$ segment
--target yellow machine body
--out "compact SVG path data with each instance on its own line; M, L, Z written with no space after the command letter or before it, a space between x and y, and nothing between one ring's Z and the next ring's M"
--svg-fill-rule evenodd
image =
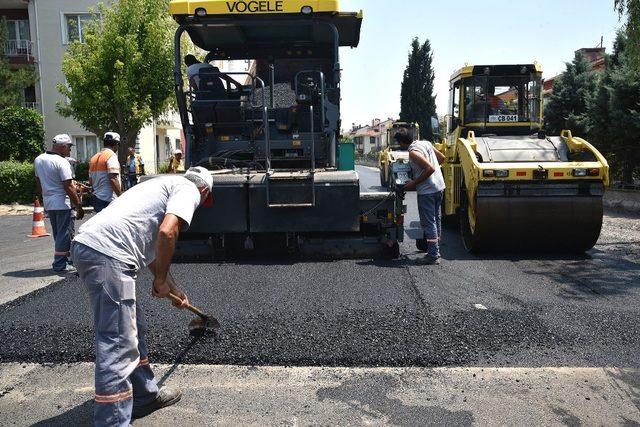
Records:
M386 145L381 150L378 157L378 165L380 172L380 178L381 186L386 187L392 187L393 177L392 171L394 163L399 162L408 163L409 159L408 152L401 149L399 145L395 142L394 137L398 130L404 128L408 129L412 132L414 141L420 139L419 126L417 123L409 123L397 121L387 130L386 141Z
M547 136L542 129L542 70L538 64L512 65L465 66L452 76L450 82L450 109L447 116L447 136L437 147L447 157L442 167L446 185L443 215L460 215L461 230L466 249L476 251L491 247L533 247L542 246L554 249L585 251L597 243L602 223L602 198L605 186L609 185L609 166L602 154L586 141L564 130L560 136Z
M297 14L301 12L304 7L310 7L312 12L318 13L339 11L339 0L223 0L174 0L170 2L169 11L171 15L195 15L198 9L202 9L209 15L227 15L250 14Z

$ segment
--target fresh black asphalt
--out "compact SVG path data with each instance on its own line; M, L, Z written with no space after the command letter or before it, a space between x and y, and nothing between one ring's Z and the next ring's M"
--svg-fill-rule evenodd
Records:
M639 367L640 337L640 274L638 229L631 237L606 225L600 244L586 255L574 256L547 254L497 254L481 257L469 255L463 250L456 229L445 230L442 252L444 259L440 266L419 266L413 261L420 256L409 237L402 246L403 257L395 261L355 260L325 261L297 259L232 260L222 263L173 265L172 271L192 302L218 318L223 326L216 336L192 337L188 335L189 313L171 308L168 302L150 297L151 276L142 271L137 283L138 299L149 325L148 339L152 362L263 365L362 366L604 366ZM94 360L92 322L87 298L79 279L72 277L0 306L0 362L19 361L58 363ZM408 196L407 235L415 237L418 223L413 193ZM363 186L374 187L378 180L376 171L359 167Z

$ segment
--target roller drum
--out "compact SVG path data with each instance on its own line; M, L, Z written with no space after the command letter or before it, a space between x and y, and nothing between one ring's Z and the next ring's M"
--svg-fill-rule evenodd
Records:
M583 185L551 185L509 188L500 196L494 187L488 191L479 190L476 200L476 226L471 240L475 250L482 249L529 249L553 252L561 251L582 252L590 249L596 244L601 232L603 217L602 185L587 186Z

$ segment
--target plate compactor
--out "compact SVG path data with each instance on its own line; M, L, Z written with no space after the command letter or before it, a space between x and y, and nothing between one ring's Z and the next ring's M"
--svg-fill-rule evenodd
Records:
M214 205L198 209L188 233L181 234L181 247L186 251L198 242L205 242L218 254L264 248L271 252L274 246L304 253L341 256L398 256L403 233L403 199L393 192L361 193L359 176L352 166L347 170L339 165L338 150L340 126L340 47L356 47L359 43L362 13L340 13L337 0L275 1L172 0L169 11L179 25L175 35L175 87L178 108L186 139L185 161L188 166L203 166L212 171ZM181 40L184 34L206 54L201 64L187 68L187 80L182 72ZM250 65L247 72L223 72L218 66L237 59Z
M447 117L447 137L437 148L446 155L443 171L447 187L443 209L443 215L458 215L464 244L468 251L513 249L541 249L547 251L586 251L594 246L600 235L603 217L603 192L609 181L609 166L602 154L586 141L565 130L558 136L547 136L542 127L542 70L538 64L465 66L452 76L450 82L450 105Z

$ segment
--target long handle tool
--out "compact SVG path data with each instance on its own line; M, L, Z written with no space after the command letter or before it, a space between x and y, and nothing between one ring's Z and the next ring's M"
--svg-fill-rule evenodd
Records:
M190 322L189 327L190 333L195 334L207 332L220 328L220 324L217 319L209 315L205 314L200 310L189 303L185 308L189 310L198 316ZM182 300L177 296L170 293L168 297L177 304L182 304Z

